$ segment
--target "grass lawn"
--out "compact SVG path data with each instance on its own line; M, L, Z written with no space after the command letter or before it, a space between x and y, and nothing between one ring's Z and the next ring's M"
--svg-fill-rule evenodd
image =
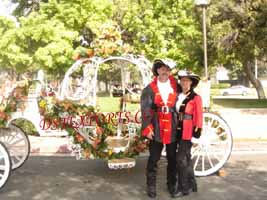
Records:
M120 99L120 97L115 97L105 96L99 97L98 95L97 100L97 105L99 105L101 113L102 112L115 112L119 111ZM126 110L132 112L137 111L139 108L140 103L127 103L126 106Z
M239 99L229 98L227 99L220 98L216 99L213 99L212 102L212 108L267 108L267 100L251 99Z
M220 96L221 94L221 89L211 89L210 94L213 96Z
M211 108L216 108L214 109L223 108L267 108L267 100L252 99L248 99L242 98L243 99L233 98L226 98L228 99L220 98L214 98L216 99L212 99L212 103ZM99 105L101 113L102 112L115 112L119 111L120 97L110 97L110 96L106 94L107 95L98 95L97 100L97 105ZM127 103L126 108L127 111L129 111L133 112L138 110L141 104L137 103ZM217 93L217 95L219 91L212 91L213 95Z

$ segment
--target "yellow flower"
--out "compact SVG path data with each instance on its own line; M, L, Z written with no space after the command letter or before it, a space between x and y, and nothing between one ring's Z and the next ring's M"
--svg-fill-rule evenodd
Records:
M46 106L46 101L45 100L41 100L39 103L39 105L41 108L45 108Z
M1 103L0 106L0 112L3 112L5 110L6 106L4 103Z
M89 148L85 149L83 153L84 153L84 157L88 159L89 158L90 158L91 153L89 149L87 149Z

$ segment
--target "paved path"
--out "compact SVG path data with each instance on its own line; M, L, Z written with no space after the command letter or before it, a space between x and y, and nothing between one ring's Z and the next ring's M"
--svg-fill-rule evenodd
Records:
M32 155L53 155L66 154L70 154L71 152L71 146L67 137L38 137L30 136L31 149ZM233 153L249 153L247 152L253 153L257 153L261 152L262 153L267 154L267 140L264 141L260 140L255 140L249 141L245 140L235 140L233 144Z
M34 156L29 158L25 165L13 172L6 186L0 192L0 199L3 200L108 200L143 200L147 199L145 191L145 173L146 157L142 157L137 160L137 166L128 172L127 170L115 171L109 170L105 162L100 160L78 161L71 157L41 156L43 157ZM199 188L199 192L182 199L203 200L263 200L267 199L267 156L257 155L233 155L225 167L226 177L220 177L215 175L206 177L197 178ZM158 191L158 199L163 200L170 199L166 187L166 160L162 159L159 165L159 172L157 189Z

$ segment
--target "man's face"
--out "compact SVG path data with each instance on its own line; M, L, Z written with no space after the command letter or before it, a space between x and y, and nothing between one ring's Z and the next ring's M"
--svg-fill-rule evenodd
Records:
M159 73L159 78L165 80L167 80L168 79L170 75L170 70L171 72L170 68L164 65L161 66L161 67L157 69L158 75Z

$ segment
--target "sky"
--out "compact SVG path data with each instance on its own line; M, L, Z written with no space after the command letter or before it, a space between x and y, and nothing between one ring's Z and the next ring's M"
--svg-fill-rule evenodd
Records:
M5 16L14 20L15 20L15 16L14 18L11 14L14 9L15 9L16 5L11 3L9 0L0 0L0 14L1 16Z
M15 9L16 5L11 3L9 0L0 0L0 15L3 16L14 18L11 15L12 11Z

